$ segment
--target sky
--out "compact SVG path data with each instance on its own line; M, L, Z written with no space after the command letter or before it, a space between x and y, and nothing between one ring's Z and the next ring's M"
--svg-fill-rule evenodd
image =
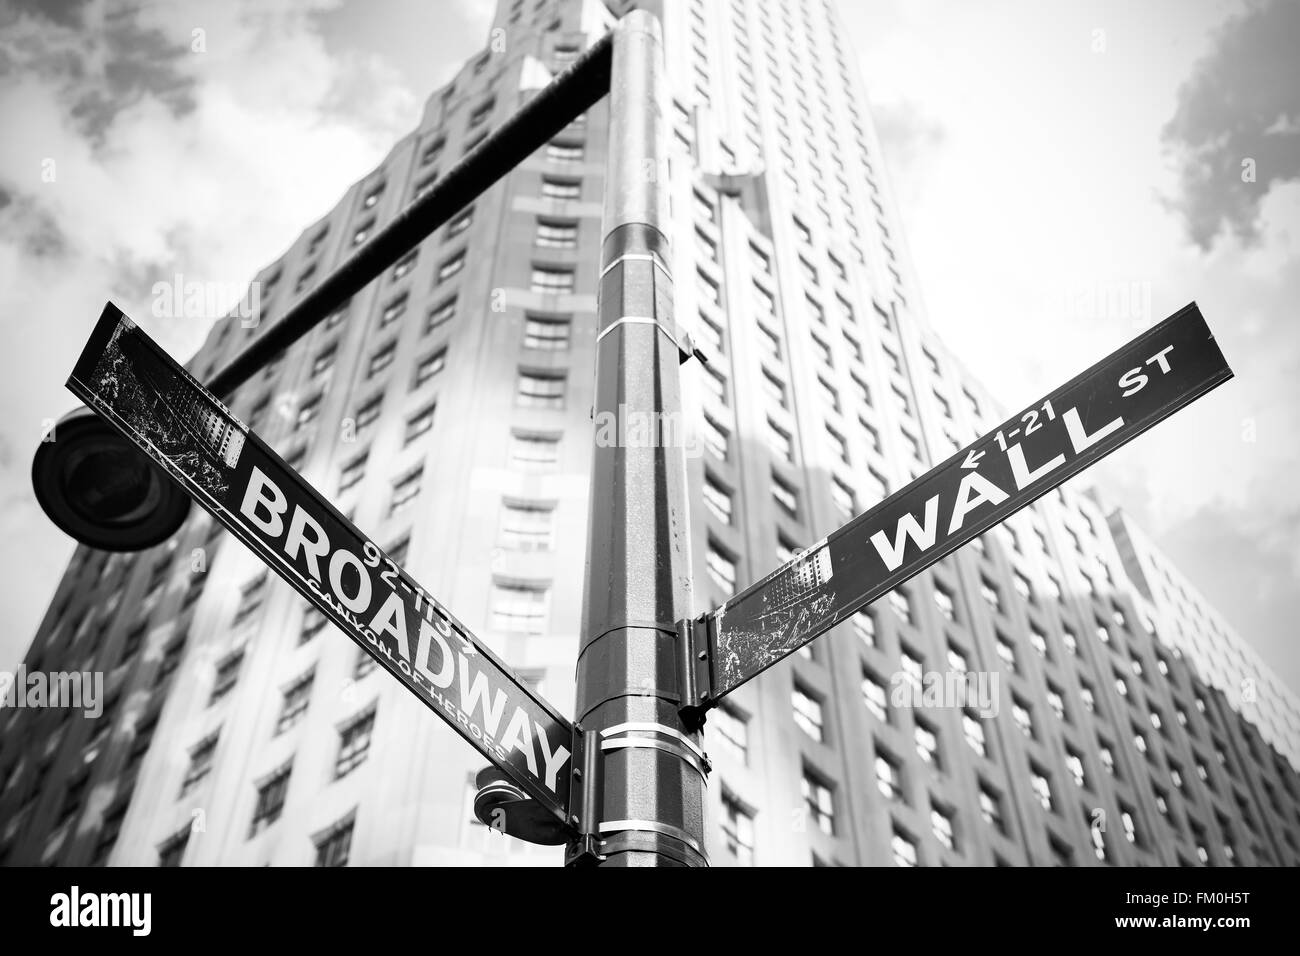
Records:
M1300 493L1297 472L1300 393L1300 90L1300 2L1241 0L855 0L838 6L866 85L926 314L951 347L1009 408L1024 406L1189 301L1197 301L1238 377L1090 470L1113 503L1125 507L1292 689L1300 690ZM485 43L493 6L488 0L0 0L0 443L0 573L11 624L0 633L0 670L17 666L74 546L43 517L30 490L30 458L48 423L77 405L62 384L106 299L112 298L177 357L188 357L208 331L206 319L150 317L151 287L176 275L237 288L280 253L416 124L424 97Z

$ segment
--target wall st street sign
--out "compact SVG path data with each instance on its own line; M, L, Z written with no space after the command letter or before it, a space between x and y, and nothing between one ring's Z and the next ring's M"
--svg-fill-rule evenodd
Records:
M1233 376L1195 303L1190 304L836 531L702 618L697 643L708 672L696 681L700 695L686 707L701 710L972 539Z
M156 462L220 522L560 823L568 818L573 725L533 692L443 607L111 303L104 310L67 383L71 390Z

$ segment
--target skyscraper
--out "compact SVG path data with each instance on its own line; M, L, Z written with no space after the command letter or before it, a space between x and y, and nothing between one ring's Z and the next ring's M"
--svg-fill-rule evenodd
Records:
M1296 700L1261 672L1248 707L1185 638L1209 612L1199 597L1182 617L1151 586L1153 551L1078 478L728 698L709 718L711 858L714 864L1300 863L1300 791L1295 766ZM706 611L1002 420L995 400L942 345L920 311L866 101L826 2L682 0L652 5L663 21L672 92L668 118L677 314L709 359L684 365L697 612ZM67 709L15 709L0 722L0 860L19 862L208 865L558 863L559 851L513 842L472 820L476 755L207 518L196 512L172 542L137 556L77 551L27 656L27 670L104 672L104 714L90 719ZM237 393L231 408L562 711L572 712L588 501L596 277L608 121L602 102L424 242ZM310 287L420 193L633 3L501 0L485 47L427 102L420 126L258 277L264 309L256 328L220 321L189 366L205 381ZM1203 644L1227 646L1226 630L1211 627ZM987 691L956 702L943 686Z

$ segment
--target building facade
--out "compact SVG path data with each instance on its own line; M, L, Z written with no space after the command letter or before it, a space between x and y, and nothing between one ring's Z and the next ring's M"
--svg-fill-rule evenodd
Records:
M1246 706L1209 664L1227 629L1209 625L1205 657L1190 634L1213 614L1199 597L1184 616L1151 588L1153 549L1077 478L735 693L708 718L710 854L713 865L1300 863L1296 700L1251 657L1253 700ZM672 93L668 116L676 312L709 360L683 365L697 614L709 609L1000 422L998 403L942 345L921 313L863 90L829 3L786 0L667 0L650 6L662 17ZM525 845L477 824L470 809L479 757L208 518L196 511L172 542L136 556L77 550L25 660L26 670L103 672L103 714L24 707L0 715L0 860L8 864L226 865L559 863L560 850ZM596 281L608 122L602 101L240 389L231 408L560 710L572 713L588 507ZM486 44L426 106L420 126L259 276L264 311L255 327L221 320L188 366L204 381L547 81L633 4L590 0L501 0ZM939 686L987 689L981 700L926 690Z

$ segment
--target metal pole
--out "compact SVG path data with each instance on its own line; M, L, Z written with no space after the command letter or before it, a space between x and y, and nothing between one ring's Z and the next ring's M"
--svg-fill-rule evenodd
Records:
M263 368L271 358L294 343L351 296L357 293L403 254L416 245L536 151L608 91L612 41L607 33L444 174L430 190L406 207L350 257L289 308L282 317L264 331L204 386L227 401L233 391Z
M664 71L661 27L653 14L634 10L614 30L610 109L611 121L598 304L595 401L596 439L593 458L582 644L577 665L577 722L603 758L586 829L594 835L599 862L614 866L705 865L703 810L707 766L697 738L679 719L676 622L690 614L689 530L679 375L682 342L673 315L669 252L665 138L663 133ZM582 858L571 843L569 862Z

